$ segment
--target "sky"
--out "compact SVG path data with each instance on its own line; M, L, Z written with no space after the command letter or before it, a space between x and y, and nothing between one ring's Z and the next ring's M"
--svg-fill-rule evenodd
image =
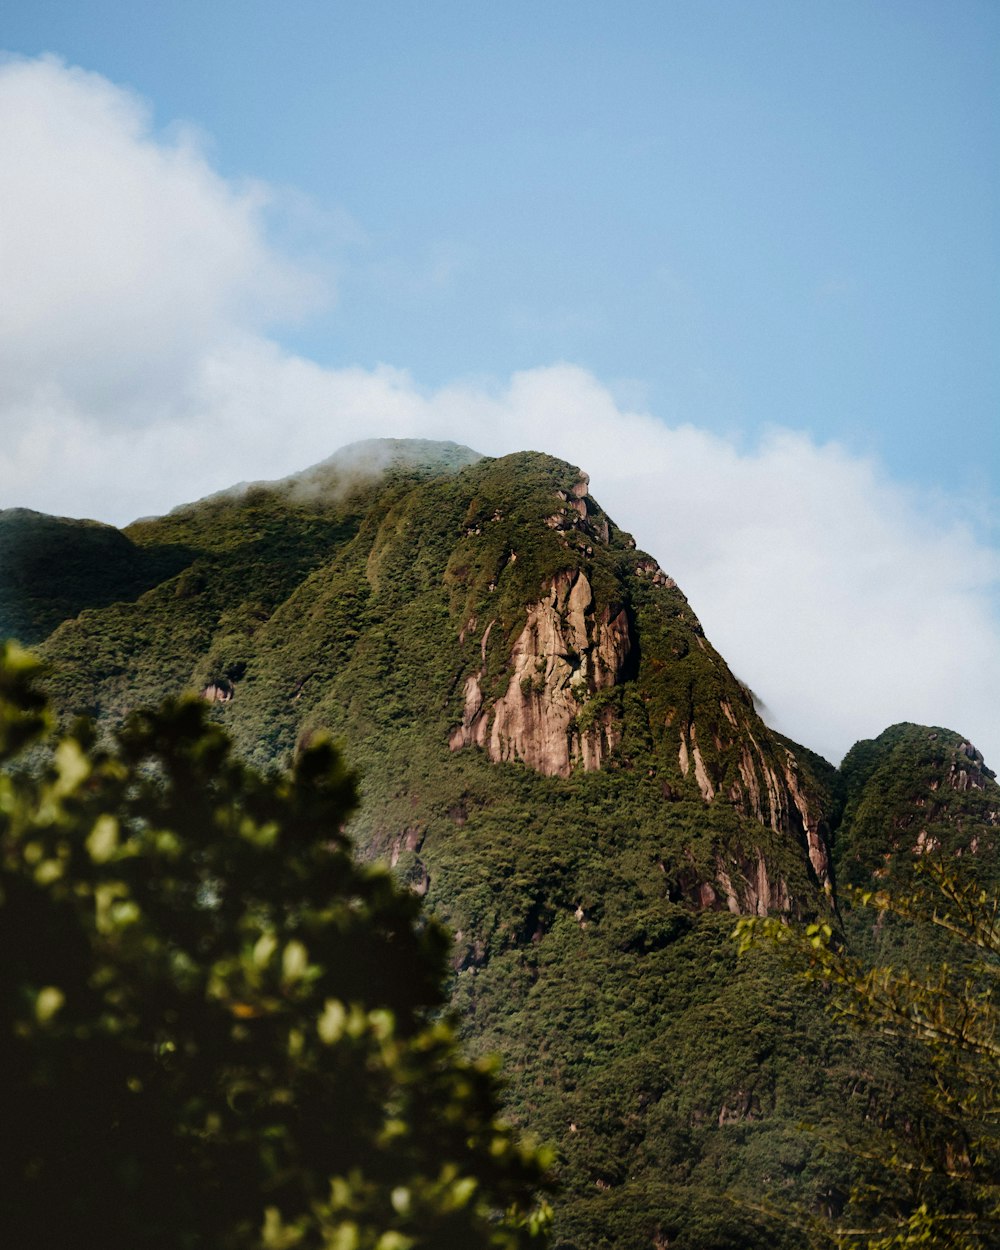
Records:
M450 437L491 455L530 447L562 456L590 472L594 497L680 582L711 638L781 730L837 760L852 743L903 719L953 727L1000 765L1000 6L972 0L684 0L478 4L456 0L124 3L120 0L4 0L0 35L0 504L126 523L234 483L293 473L359 437Z

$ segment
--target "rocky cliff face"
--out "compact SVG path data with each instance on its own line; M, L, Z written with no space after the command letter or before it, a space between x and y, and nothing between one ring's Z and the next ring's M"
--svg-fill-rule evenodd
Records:
M972 743L962 740L957 746L954 757L950 762L945 784L951 788L960 791L977 790L985 792L996 777L995 771L987 768L982 754ZM992 811L993 823L996 823L997 811Z
M459 569L467 581L469 567L491 569L484 593L470 590L459 631L460 643L479 642L473 667L463 675L460 719L447 736L452 752L475 747L494 763L519 762L546 776L569 778L573 772L636 766L634 741L626 738L626 701L655 748L646 770L663 776L664 796L697 795L702 804L728 807L801 849L815 883L829 894L831 877L824 807L803 776L793 751L776 740L757 715L752 701L711 646L672 579L626 535L617 530L589 494L587 475L566 478L539 499L537 517L523 519L517 537L505 538L493 560L481 561L481 545L505 516L505 509L476 501L483 520L467 526ZM721 851L712 865L680 874L683 895L698 907L756 912L794 907L796 894L761 849L748 854ZM554 571L537 586L514 623L496 612L494 597L503 592L534 525L544 525L558 545ZM653 640L666 629L670 636L662 657ZM545 509L545 497L554 501L555 511Z
M520 761L543 775L569 777L578 765L588 772L607 764L622 741L621 719L615 704L594 698L637 676L631 668L640 650L628 609L607 607L595 614L593 592L585 571L580 569L559 571L545 588L543 597L527 608L527 618L510 651L506 690L491 702L484 694L487 648L497 619L489 620L481 636L480 667L465 679L462 721L448 737L451 750L479 747L495 762ZM802 780L792 750L774 746L745 696L736 709L726 698L717 705L722 716L711 722L709 763L699 744L698 725L692 714L678 728L677 762L682 778L693 780L704 803L726 802L773 832L794 838L803 846L818 884L829 894L832 881L823 810ZM751 860L717 861L715 881L701 881L687 891L700 907L761 914L791 907L786 881L772 878L763 854L759 850ZM729 777L717 761L730 756L736 763ZM667 586L669 581L655 565L656 584ZM640 564L639 575L651 570ZM474 620L463 631L471 634Z
M620 741L620 730L609 713L599 713L582 729L579 718L594 695L621 681L634 646L625 609L620 609L612 616L609 606L595 616L593 593L585 571L573 569L556 573L541 600L528 606L526 623L513 644L509 660L509 680L506 691L492 703L484 705L485 652L495 620L486 625L482 639L483 667L465 680L463 721L449 737L452 750L473 744L485 749L494 762L520 760L544 775L568 777L578 761L587 770L598 769Z
M832 875L826 833L828 819L821 804L803 780L793 751L775 744L747 717L745 707L739 717L729 701L723 700L718 704L724 720L713 725L711 739L717 753L736 761L722 778L712 775L699 746L697 725L694 718L680 729L678 759L683 776L692 775L706 803L722 798L749 817L779 834L791 836L803 846L816 879L827 894L832 891ZM751 871L745 864L743 876L757 883L748 893L750 904L746 909L762 915L775 906L787 911L787 891L782 882L770 883L761 859ZM719 876L730 911L742 910L723 869Z

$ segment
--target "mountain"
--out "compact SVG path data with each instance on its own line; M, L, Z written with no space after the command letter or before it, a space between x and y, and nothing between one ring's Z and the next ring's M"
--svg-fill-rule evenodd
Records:
M898 820L890 853L919 852L920 831L908 816L931 794L958 797L942 816L983 862L1000 792L981 760L965 753L964 777L951 735L902 726L851 752L842 771L767 728L671 577L602 511L579 468L535 452L490 459L455 445L388 441L356 445L292 479L247 485L117 531L86 523L0 514L18 578L5 578L0 604L7 629L41 645L57 710L113 724L136 705L188 690L201 694L252 762L281 767L312 733L331 730L362 777L362 810L352 830L361 854L385 857L454 931L454 1000L471 1047L504 1055L510 1116L559 1148L562 1188L555 1245L561 1250L796 1246L796 1234L758 1211L763 1191L834 1210L845 1180L797 1125L851 1115L851 1042L824 1017L820 1001L767 955L737 961L730 937L736 913L836 916L834 869L858 881L884 868L885 820ZM910 731L938 734L939 755L910 754ZM885 781L907 775L897 795Z
M875 739L857 742L842 762L837 782L842 810L833 844L844 934L853 952L871 964L923 971L951 967L956 978L976 975L970 964L970 947L951 940L948 930L853 905L854 891L884 890L901 899L927 892L937 915L956 920L960 930L973 923L974 909L925 886L927 871L944 864L958 883L974 887L973 898L983 891L983 899L1000 898L1000 786L978 750L963 736L945 728L902 723L889 728ZM916 912L926 914L929 905L923 902Z
M49 516L26 508L0 509L0 552L4 553L0 586L0 637L16 637L27 646L41 641L62 622L87 608L102 607L137 596L166 579L180 567L179 553L161 552L153 545L140 548L114 527L96 522Z
M993 831L1000 823L1000 803L995 772L986 766L981 753L960 735L943 728L900 723L884 731L877 739L857 743L845 757L840 770L844 809L836 850L840 881L862 887L876 881L908 879L917 856L942 852L953 857L970 856L988 875L996 866L991 855L978 856L992 847Z

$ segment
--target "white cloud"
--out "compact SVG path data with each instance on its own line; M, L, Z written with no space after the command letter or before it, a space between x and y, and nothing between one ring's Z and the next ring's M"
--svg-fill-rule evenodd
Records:
M48 59L8 61L0 67L0 400L9 407L67 400L126 423L167 416L183 407L185 385L198 370L205 346L303 309L318 294L314 281L269 249L261 228L270 193L260 184L233 185L211 170L193 134L178 132L168 140L155 135L144 103L102 78Z
M493 455L528 447L563 456L591 472L594 496L677 579L732 668L763 698L777 727L833 757L899 719L945 724L968 734L999 767L1000 631L997 609L1000 556L939 503L934 511L869 461L787 430L774 430L749 451L694 426L668 427L645 412L631 411L591 374L567 364L529 370L502 384L468 381L429 393L399 369L327 369L286 351L263 335L266 321L302 307L315 294L309 282L269 246L262 217L267 190L232 186L213 171L191 140L156 138L140 103L105 80L47 60L0 67L0 276L5 302L0 327L0 501L124 522L243 480L283 476L325 457L346 441L377 436L454 438Z

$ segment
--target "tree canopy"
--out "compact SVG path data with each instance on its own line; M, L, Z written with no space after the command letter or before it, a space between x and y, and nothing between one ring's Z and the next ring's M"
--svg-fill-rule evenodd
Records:
M27 1248L86 1243L106 1247L367 1250L515 1249L544 1240L548 1211L537 1199L547 1160L498 1120L498 1086L492 1064L464 1059L443 1008L448 945L444 931L381 869L357 863L342 829L355 803L355 783L332 744L319 737L299 754L292 776L262 776L238 762L199 701L177 701L134 715L106 746L85 721L41 750L49 719L31 657L9 645L0 654L0 980L0 1078L7 1160L0 1210L0 1241ZM31 768L16 766L25 751L32 752Z
M877 927L894 929L895 961L878 963L855 953L829 923L794 925L775 917L741 919L736 930L743 950L762 941L785 949L800 972L827 993L831 1012L863 1038L886 1045L858 1049L856 1061L868 1060L855 1088L864 1087L866 1105L861 1123L838 1125L839 1140L819 1143L840 1152L858 1178L834 1222L811 1222L816 1241L848 1250L988 1250L1000 1241L1000 1023L996 994L1000 963L1000 900L957 862L927 856L917 861L908 891L854 891L855 918L864 907L878 913Z

